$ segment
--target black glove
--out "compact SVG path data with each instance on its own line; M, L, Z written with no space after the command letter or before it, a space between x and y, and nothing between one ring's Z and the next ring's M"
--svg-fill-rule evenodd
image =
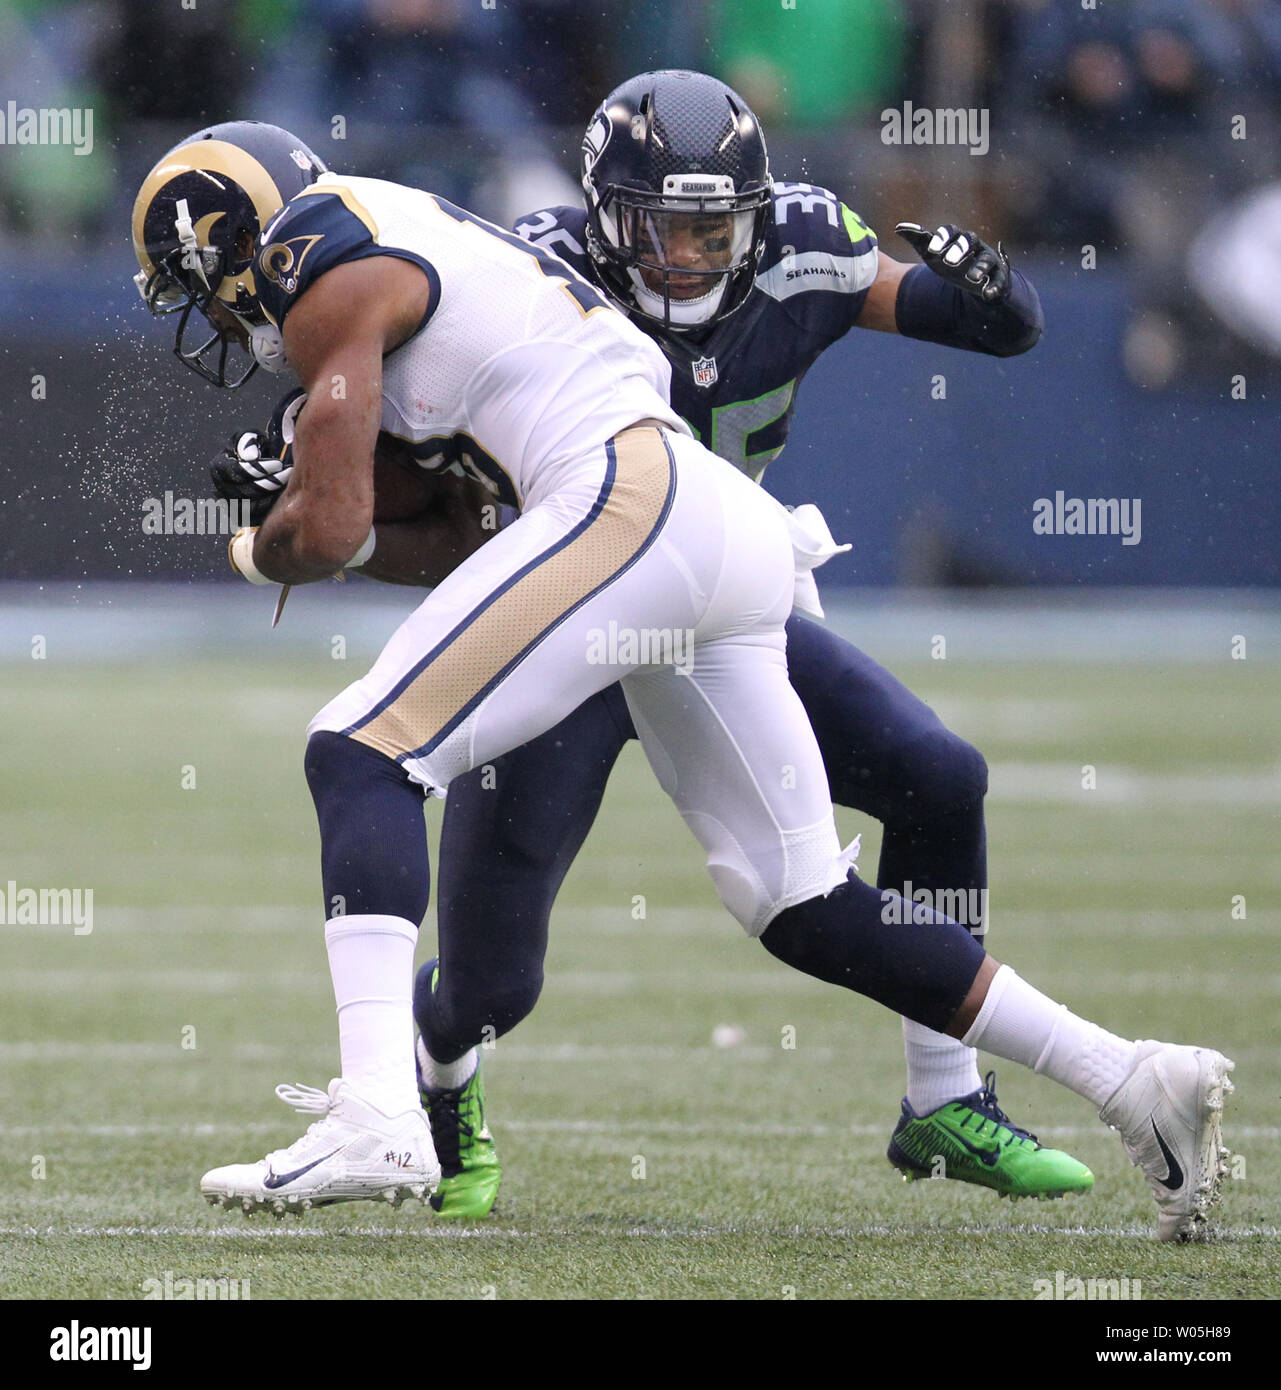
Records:
M260 526L287 485L292 469L292 444L297 416L306 400L306 392L300 387L292 390L279 402L265 431L237 431L213 462L210 470L216 495L227 500L246 501L250 504L250 525Z
M945 281L989 304L999 303L1008 296L1011 286L1010 264L999 242L995 251L974 233L949 224L939 227L933 234L914 223L902 222L896 225L896 232L907 241L920 256L927 267Z

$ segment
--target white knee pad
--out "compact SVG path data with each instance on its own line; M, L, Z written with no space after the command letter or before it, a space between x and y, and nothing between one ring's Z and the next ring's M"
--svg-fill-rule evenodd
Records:
M747 847L739 843L725 826L706 814L694 813L687 818L692 830L708 850L707 867L723 904L751 937L759 937L777 915L792 906L827 894L846 880L858 854L858 839L845 851L841 851L831 816L809 827L792 831L776 831L772 844Z

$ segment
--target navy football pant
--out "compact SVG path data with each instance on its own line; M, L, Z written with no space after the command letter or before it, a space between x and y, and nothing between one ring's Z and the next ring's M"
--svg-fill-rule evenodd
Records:
M502 1036L532 1010L541 990L552 902L598 811L608 777L627 739L635 736L621 690L615 686L590 699L548 733L450 784L442 830L438 892L440 977L436 993L422 976L415 994L415 1015L432 1057L449 1063L488 1036ZM863 812L884 825L877 888L980 891L987 886L983 807L988 771L979 752L947 730L932 710L872 659L815 622L793 614L787 625L789 677L811 720L823 757L834 803ZM810 975L868 991L866 973L859 983L848 979L852 941L879 938L880 895L855 881L840 893L843 921L857 915L859 935L840 929L816 930L802 907L781 914L761 937L770 953ZM954 965L936 962L949 982L922 1020L939 1029L959 1005L975 969L971 952L961 949ZM875 987L872 994L902 1011L907 998ZM911 945L925 947L929 932L915 935Z

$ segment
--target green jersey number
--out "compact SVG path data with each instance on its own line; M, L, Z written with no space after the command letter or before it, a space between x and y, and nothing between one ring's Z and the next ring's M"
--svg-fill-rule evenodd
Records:
M782 452L782 446L754 454L747 454L747 443L749 436L786 415L792 404L796 383L795 379L756 398L713 408L710 439L703 439L692 425L696 437L714 453L732 463L758 483L768 464Z

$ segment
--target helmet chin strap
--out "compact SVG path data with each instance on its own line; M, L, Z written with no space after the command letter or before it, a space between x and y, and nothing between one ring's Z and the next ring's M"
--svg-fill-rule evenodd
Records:
M250 326L246 325L249 329L249 345L251 354L255 362L272 374L280 374L286 371L288 367L282 336L279 329L270 323Z
M182 252L182 265L184 269L198 274L206 289L211 288L204 265L201 247L195 232L189 210L188 199L178 199L175 206L175 230Z

